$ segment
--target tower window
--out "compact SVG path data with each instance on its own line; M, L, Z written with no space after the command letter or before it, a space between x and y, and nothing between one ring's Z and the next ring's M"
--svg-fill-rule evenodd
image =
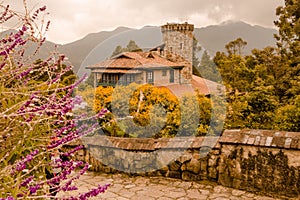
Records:
M167 70L162 70L162 76L166 76L167 74Z
M180 43L180 48L182 51L183 47L183 43Z

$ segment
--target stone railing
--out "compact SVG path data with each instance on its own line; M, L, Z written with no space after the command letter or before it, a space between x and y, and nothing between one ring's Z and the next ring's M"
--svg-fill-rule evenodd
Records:
M133 174L141 174L147 176L162 176L176 178L186 180L207 180L214 181L225 186L275 196L299 197L300 189L300 133L290 132L282 132L259 130L225 130L221 137L205 137L187 138L183 137L170 139L155 139L117 138L100 136L86 137L81 140L86 149L80 150L77 154L77 159L89 162L92 166L90 170L110 173L123 172Z

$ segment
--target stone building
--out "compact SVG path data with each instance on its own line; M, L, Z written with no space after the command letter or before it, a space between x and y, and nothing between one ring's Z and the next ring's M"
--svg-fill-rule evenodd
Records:
M201 94L210 95L208 84L217 89L217 83L192 75L193 45L194 36L193 35L194 25L186 23L180 24L168 24L161 26L161 28L163 39L163 44L151 49L147 52L125 52L103 61L87 67L86 68L91 70L91 72L94 76L94 86L102 85L104 86L126 85L134 82L140 84L152 84L156 86L162 86L167 87L179 95L186 92L198 90Z

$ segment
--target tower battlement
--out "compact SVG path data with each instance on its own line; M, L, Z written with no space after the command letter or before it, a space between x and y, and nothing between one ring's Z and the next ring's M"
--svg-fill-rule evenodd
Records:
M182 24L172 23L168 23L165 25L161 26L161 30L163 34L164 33L170 31L177 31L192 37L193 36L194 26L193 24L189 24L186 22Z

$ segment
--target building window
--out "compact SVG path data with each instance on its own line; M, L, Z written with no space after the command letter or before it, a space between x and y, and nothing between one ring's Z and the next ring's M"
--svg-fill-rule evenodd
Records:
M132 74L127 75L129 76L129 81L130 83L135 82L135 76L136 75Z
M154 79L153 81L153 71L147 71L147 83L153 83Z
M174 83L174 69L170 69L170 83Z
M123 85L127 85L131 83L135 82L135 75L133 74L125 74L121 76L120 79L120 80L118 84Z
M162 70L162 76L166 76L167 74L167 70L163 69L165 70Z

